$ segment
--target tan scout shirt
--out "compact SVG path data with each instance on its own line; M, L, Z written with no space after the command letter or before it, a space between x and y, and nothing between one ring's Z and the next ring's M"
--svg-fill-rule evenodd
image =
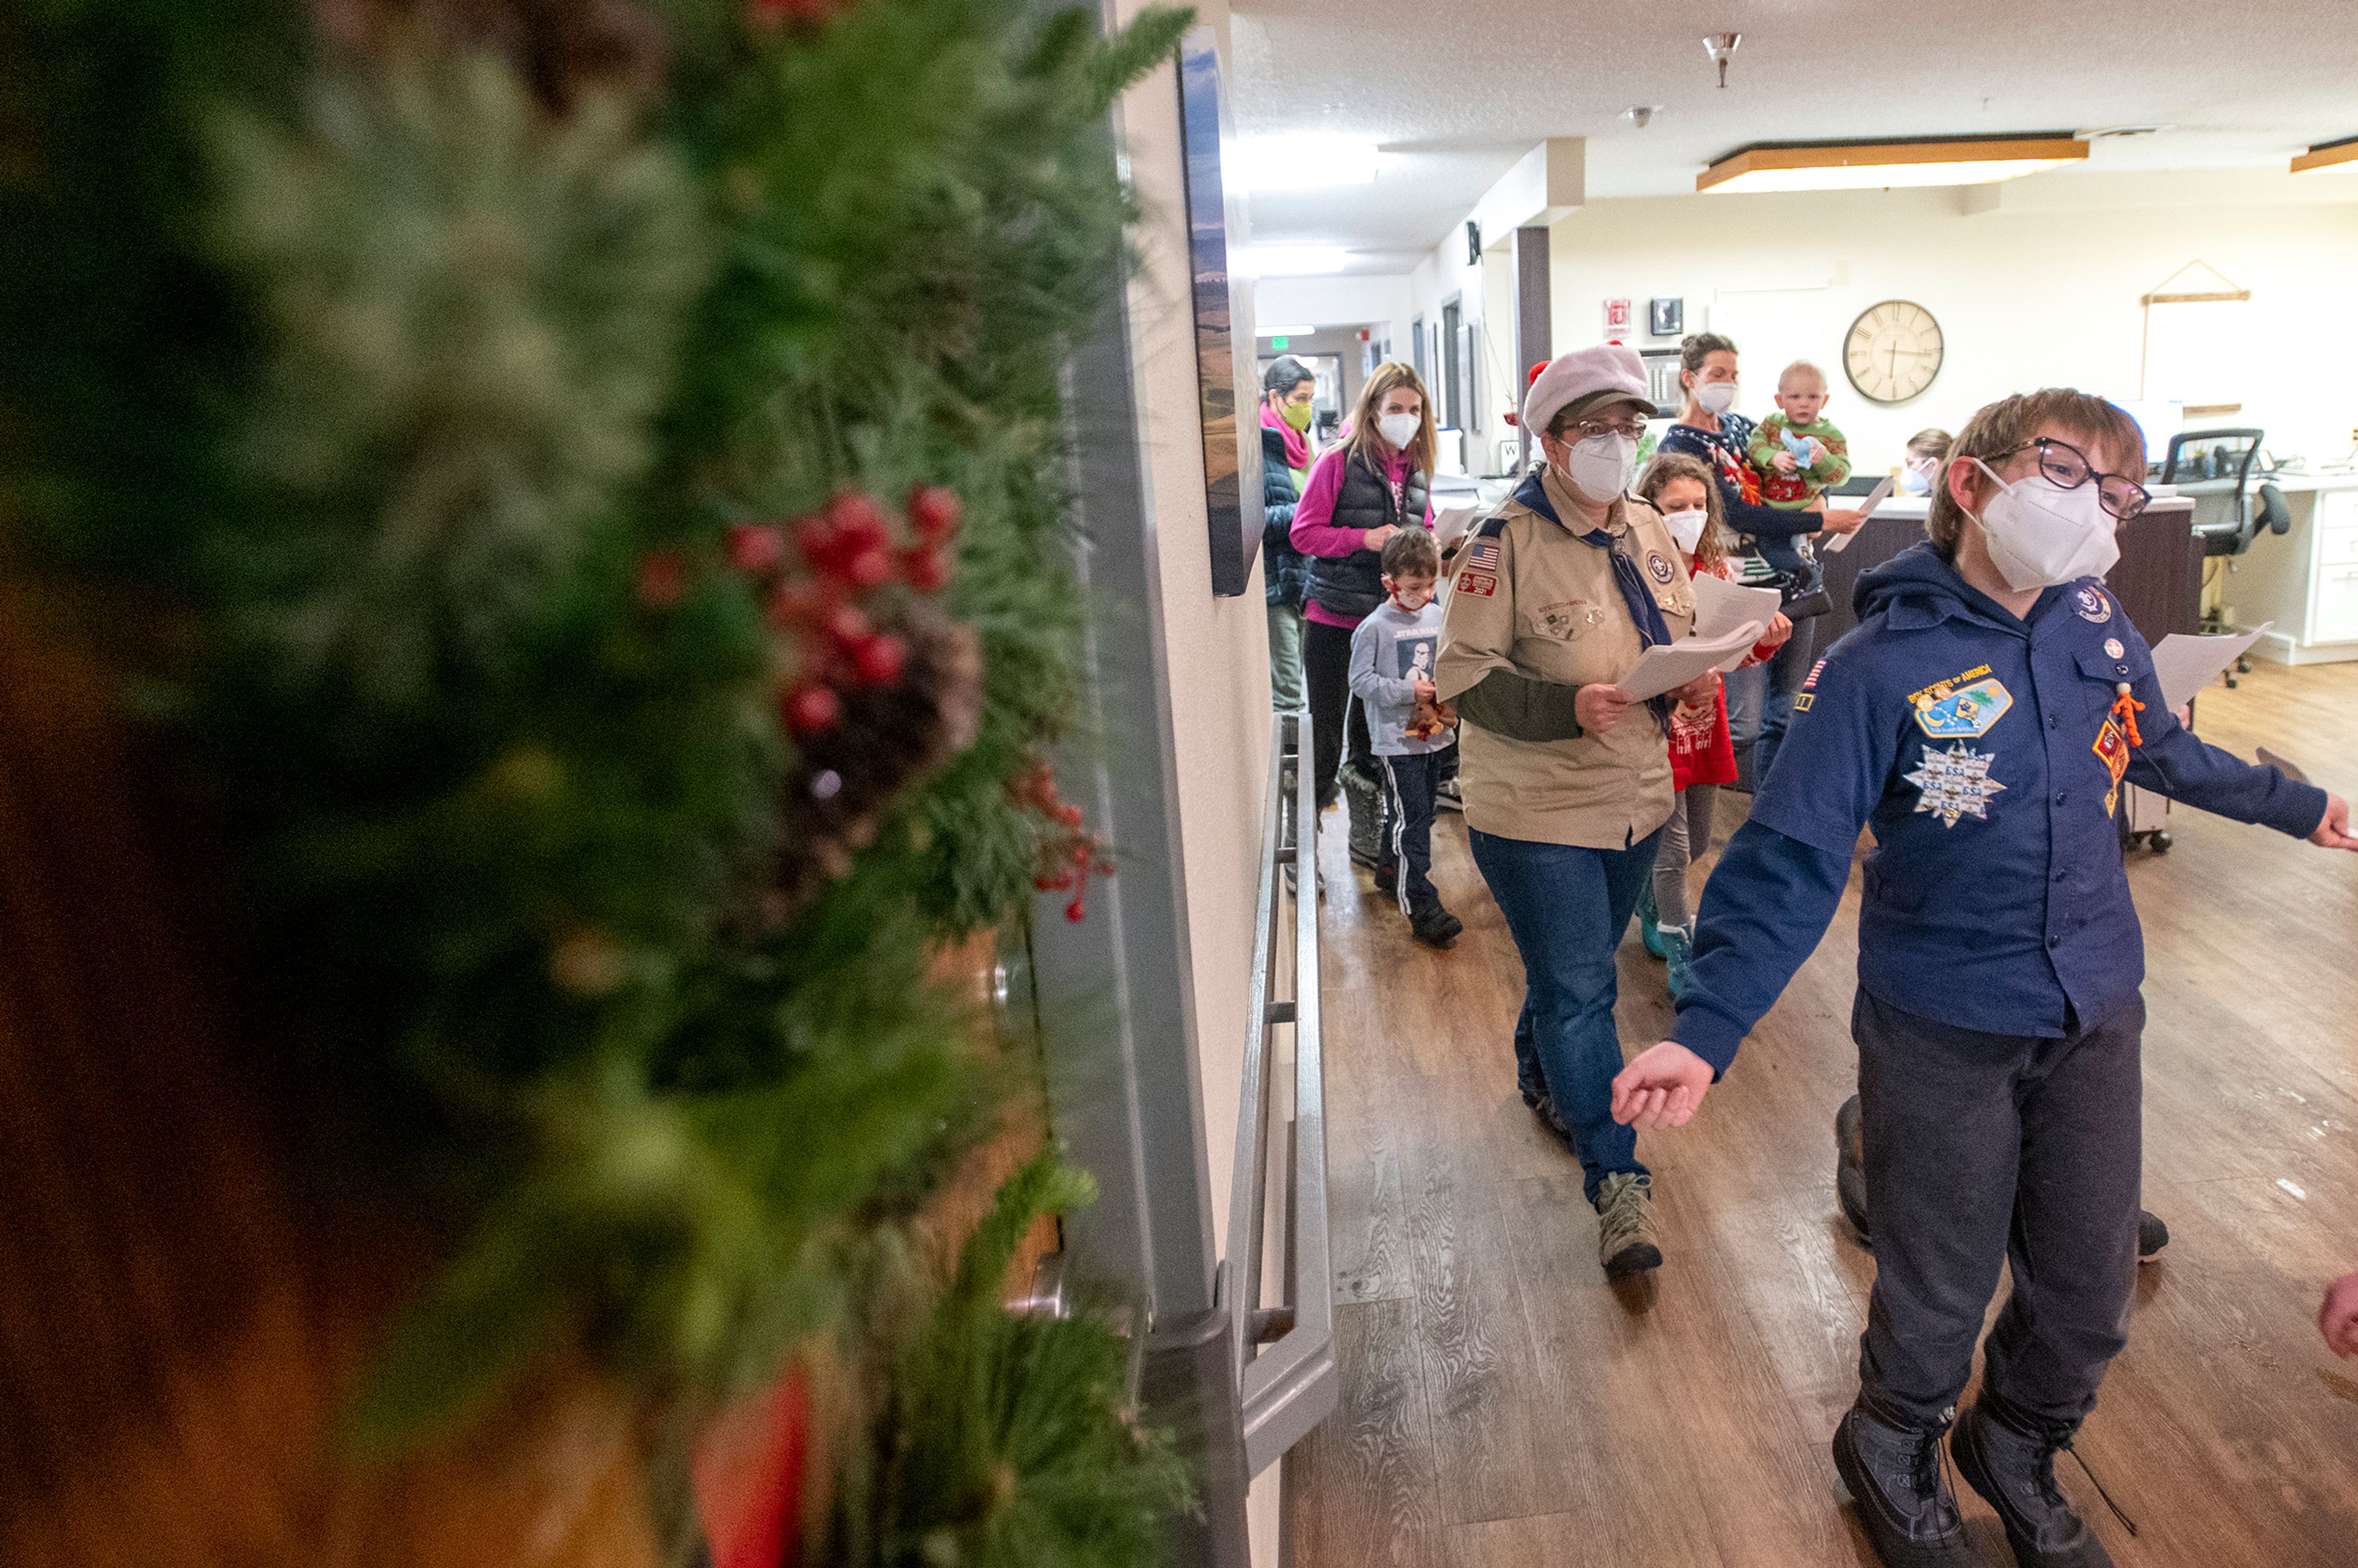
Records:
M1609 684L1629 672L1643 650L1639 634L1617 588L1608 556L1525 504L1510 501L1498 514L1504 525L1497 535L1476 538L1461 553L1444 617L1435 682L1442 700L1453 700L1496 668L1565 685ZM1666 741L1649 709L1634 706L1607 733L1543 743L1517 741L1466 722L1461 731L1460 788L1468 826L1499 837L1599 849L1622 849L1653 833L1668 817L1674 795ZM1616 501L1603 526L1632 557L1675 638L1691 633L1694 606L1692 589L1671 536L1658 513L1641 501ZM1551 470L1543 479L1549 501L1562 517L1578 519L1563 482ZM1496 545L1495 564L1476 546Z

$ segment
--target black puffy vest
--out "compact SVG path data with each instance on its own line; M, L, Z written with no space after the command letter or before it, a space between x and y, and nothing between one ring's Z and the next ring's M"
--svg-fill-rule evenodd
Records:
M1365 530L1390 524L1422 526L1429 490L1426 475L1412 470L1405 484L1404 504L1396 508L1390 483L1355 455L1347 458L1343 481L1333 509L1332 526ZM1309 598L1334 614L1364 618L1385 600L1379 553L1358 548L1343 557L1311 557Z

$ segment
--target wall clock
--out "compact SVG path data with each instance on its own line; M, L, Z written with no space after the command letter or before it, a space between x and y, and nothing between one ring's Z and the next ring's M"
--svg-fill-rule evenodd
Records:
M1844 341L1844 361L1850 384L1864 396L1877 404L1903 404L1926 391L1940 372L1945 351L1942 330L1931 313L1921 306L1906 300L1887 300L1868 308L1855 320Z

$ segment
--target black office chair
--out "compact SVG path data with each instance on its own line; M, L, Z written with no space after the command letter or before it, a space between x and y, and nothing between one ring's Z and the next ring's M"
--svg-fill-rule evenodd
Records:
M2170 438L2161 476L2162 483L2231 479L2234 484L2223 515L2193 527L2206 558L2226 558L2226 571L2235 570L2234 557L2246 554L2260 531L2286 535L2292 526L2289 508L2278 486L2264 481L2254 492L2250 477L2266 434L2259 428L2226 428L2180 433ZM2227 631L2216 606L2204 613L2201 631L2208 635ZM2250 673L2248 657L2236 660L2235 672ZM2225 685L2236 686L2235 673L2227 673Z

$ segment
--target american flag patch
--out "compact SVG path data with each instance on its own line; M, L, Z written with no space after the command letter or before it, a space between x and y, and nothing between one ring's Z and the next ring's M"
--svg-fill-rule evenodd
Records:
M1478 539L1470 546L1466 554L1464 569L1495 574L1498 567L1499 548L1496 539Z
M1821 674L1829 660L1822 657L1815 662L1804 682L1801 689L1805 691L1813 689Z

